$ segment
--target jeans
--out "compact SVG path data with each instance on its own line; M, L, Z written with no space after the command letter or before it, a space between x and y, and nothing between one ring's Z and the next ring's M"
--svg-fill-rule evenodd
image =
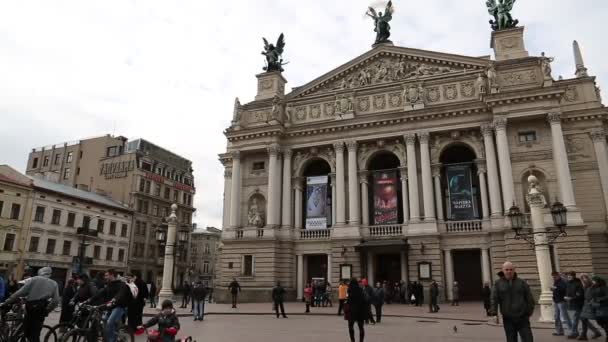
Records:
M584 318L581 319L582 328L581 333L580 335L586 337L587 335L587 331L590 330L594 333L595 337L596 336L602 335L601 334L598 328L593 324L591 320Z
M376 313L376 322L379 323L381 322L382 314L382 304L374 304L375 309Z
M199 301L197 300L193 300L194 318L194 319L198 319L203 320L204 318L204 311L205 301L203 300Z
M554 309L555 331L558 334L564 334L564 328L568 334L571 330L571 324L566 307L566 303L562 302L556 303L554 301Z
M506 342L518 342L518 333L521 338L521 342L533 342L533 337L530 325L529 317L523 318L515 319L504 317L503 320L503 324L506 336Z
M108 342L117 342L117 325L122 319L125 314L125 308L121 307L115 307L111 312L107 320L105 335Z
M570 319L571 328L570 332L570 336L577 336L579 335L578 330L581 312L582 312L582 308L578 310L569 310L567 311Z

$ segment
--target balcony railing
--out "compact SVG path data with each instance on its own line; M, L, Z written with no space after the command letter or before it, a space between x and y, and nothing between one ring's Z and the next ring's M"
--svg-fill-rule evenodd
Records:
M244 231L242 229L239 229L235 230L235 238L238 239L242 239L244 236Z
M300 230L300 239L305 240L315 240L330 239L331 235L331 229L327 228L329 229L304 229Z
M475 232L484 230L483 229L481 220L469 220L465 221L448 221L445 223L446 227L446 231L449 233Z
M369 229L369 235L372 237L396 236L404 235L403 234L403 230L402 225L380 225L378 226L370 226Z

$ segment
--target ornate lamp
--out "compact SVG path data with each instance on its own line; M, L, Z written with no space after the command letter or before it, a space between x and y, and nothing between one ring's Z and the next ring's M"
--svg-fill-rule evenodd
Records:
M507 215L509 218L511 222L511 226L512 230L516 233L516 236L519 236L521 231L523 227L523 215L518 207L514 204L513 205L513 206L509 208Z
M560 231L560 233L565 233L565 228L567 224L567 210L561 202L557 201L552 204L551 209L551 213L553 221L556 227L558 227Z
M186 225L182 225L179 231L178 232L178 240L180 244L184 244L188 242L188 239L190 231Z
M167 227L168 226L160 224L162 225L158 225L155 231L155 235L156 239L159 244L164 244L167 238Z

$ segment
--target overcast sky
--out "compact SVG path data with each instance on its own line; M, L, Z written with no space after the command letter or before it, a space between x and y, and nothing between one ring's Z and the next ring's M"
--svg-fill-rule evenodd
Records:
M31 148L111 133L133 138L142 137L193 161L197 191L195 202L197 213L194 219L201 226L221 226L223 170L216 154L226 151L223 131L230 123L235 95L245 104L253 99L257 86L255 76L264 65L261 36L274 41L281 32L285 33L287 43L284 58L290 62L284 73L289 87L301 85L367 51L375 37L371 20L363 15L371 0L283 0L181 1L133 0L75 1L55 0L0 0L0 164L8 164L23 172ZM589 73L597 76L599 85L608 88L608 72L606 35L608 31L608 0L518 0L512 14L526 27L525 45L532 56L542 52L557 57L553 65L554 77L572 78L575 70L571 46L574 39L579 41ZM491 55L489 18L484 0L440 0L406 1L395 0L391 39L400 46L475 56Z

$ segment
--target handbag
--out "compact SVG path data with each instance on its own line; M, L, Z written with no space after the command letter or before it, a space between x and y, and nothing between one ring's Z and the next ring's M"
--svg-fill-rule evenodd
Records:
M345 302L343 307L344 311L344 319L348 321L349 320L351 319L351 308L349 303L347 302Z
M414 294L412 294L410 298L411 301L416 301L416 298Z

